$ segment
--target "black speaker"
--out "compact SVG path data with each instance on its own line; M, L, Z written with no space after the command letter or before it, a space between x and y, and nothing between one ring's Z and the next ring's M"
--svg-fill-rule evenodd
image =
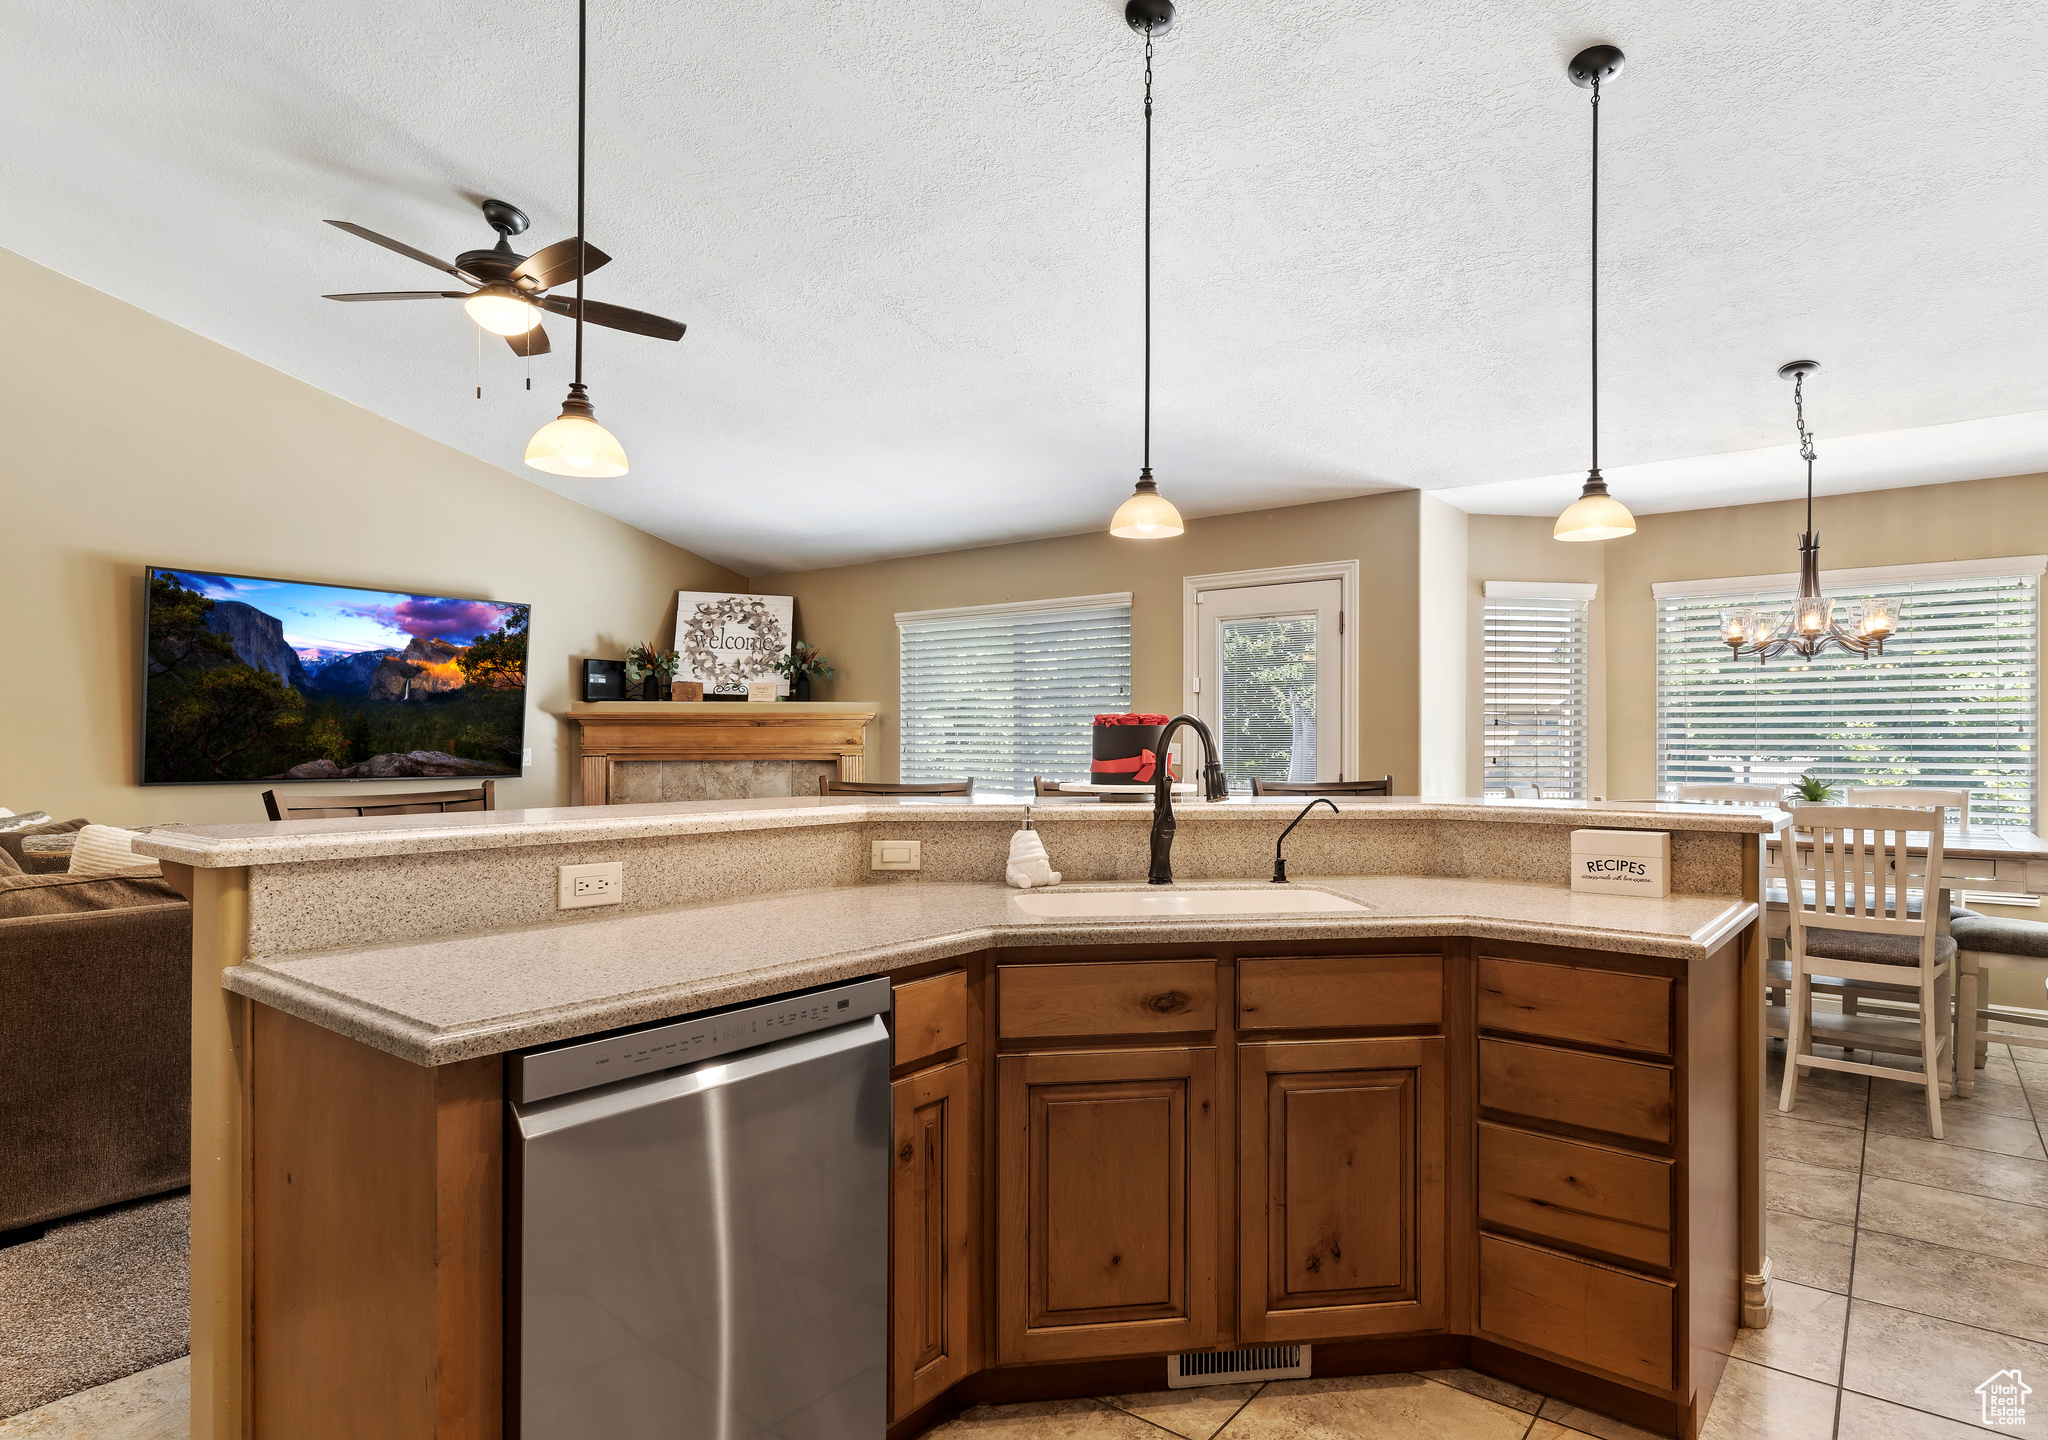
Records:
M582 699L587 702L623 700L627 697L626 662L600 659L583 659Z

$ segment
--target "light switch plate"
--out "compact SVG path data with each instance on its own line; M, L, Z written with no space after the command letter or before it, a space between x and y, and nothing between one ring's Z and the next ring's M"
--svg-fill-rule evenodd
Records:
M622 861L558 866L558 909L584 908L622 904L623 899Z
M872 851L871 870L918 870L922 869L921 842L916 840L876 840L871 842Z

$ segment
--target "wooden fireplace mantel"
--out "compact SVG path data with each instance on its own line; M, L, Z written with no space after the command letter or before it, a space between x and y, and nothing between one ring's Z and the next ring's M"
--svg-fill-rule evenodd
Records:
M879 712L874 705L856 702L572 702L565 717L580 733L582 804L612 804L611 766L614 761L711 761L812 760L836 762L840 780L864 779L865 729Z

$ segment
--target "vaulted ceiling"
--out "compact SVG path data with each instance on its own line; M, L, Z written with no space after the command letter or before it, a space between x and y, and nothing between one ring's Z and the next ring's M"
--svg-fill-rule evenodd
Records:
M2048 23L2029 0L1906 0L1860 5L1639 3L1189 0L1158 56L1155 469L1191 516L1416 486L1476 510L1553 513L1586 465L1587 98L1562 73L1575 50L1604 39L1630 57L1603 102L1603 460L1618 494L1647 511L1795 493L1783 360L1811 355L1824 488L1846 489L2048 469L2048 175L2040 161ZM680 344L590 331L586 378L635 467L619 482L544 482L630 523L753 574L1093 528L1128 491L1138 465L1140 44L1111 0L696 4L595 0L589 237L614 257L589 294L690 322ZM348 218L445 257L492 241L475 201L500 195L534 216L523 250L572 231L575 20L570 0L463 7L398 0L328 6L233 0L64 6L5 0L9 142L0 152L0 244L535 482L519 455L568 379L567 325L532 374L494 337L483 350L456 302L337 306L322 292L439 287L435 273L320 223Z

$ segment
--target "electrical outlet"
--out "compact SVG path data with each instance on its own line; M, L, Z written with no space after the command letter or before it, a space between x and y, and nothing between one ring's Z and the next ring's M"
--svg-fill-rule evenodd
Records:
M533 752L531 748L524 748L522 751L522 766L531 766L532 762Z
M922 869L921 842L916 840L876 840L871 842L871 868L875 870L918 870Z
M558 909L566 909L616 905L623 902L622 861L590 864L565 865L558 867Z

